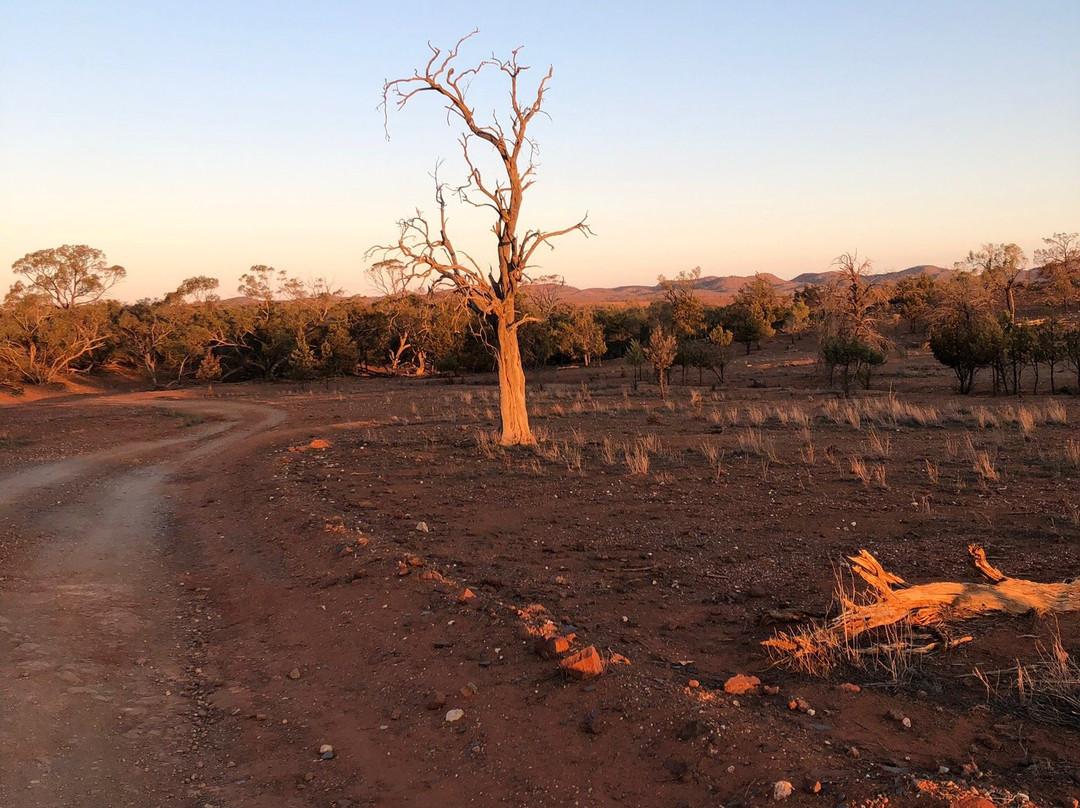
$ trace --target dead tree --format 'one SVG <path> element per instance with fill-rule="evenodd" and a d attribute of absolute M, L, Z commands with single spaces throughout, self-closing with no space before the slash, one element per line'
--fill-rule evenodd
<path fill-rule="evenodd" d="M 1043 583 L 1008 577 L 990 564 L 980 546 L 972 545 L 968 548 L 976 567 L 990 582 L 972 583 L 941 581 L 906 587 L 902 578 L 888 571 L 865 549 L 850 558 L 853 570 L 870 586 L 866 597 L 856 597 L 853 593 L 840 591 L 840 613 L 827 622 L 815 624 L 806 629 L 780 633 L 761 643 L 784 659 L 795 660 L 817 656 L 831 648 L 843 648 L 851 655 L 865 653 L 854 642 L 860 635 L 899 624 L 921 627 L 932 627 L 993 613 L 1020 615 L 1032 612 L 1041 615 L 1057 614 L 1080 611 L 1080 580 L 1061 583 Z M 926 652 L 969 640 L 965 637 L 906 649 L 913 652 Z"/>
<path fill-rule="evenodd" d="M 1080 580 L 1069 583 L 1040 583 L 1006 576 L 988 562 L 983 549 L 977 545 L 970 545 L 969 551 L 978 570 L 988 579 L 990 583 L 935 582 L 896 589 L 894 584 L 904 584 L 903 580 L 894 574 L 886 571 L 870 553 L 864 550 L 850 558 L 855 572 L 870 585 L 873 597 L 872 602 L 859 604 L 849 601 L 833 623 L 851 637 L 866 631 L 908 620 L 915 625 L 926 625 L 966 619 L 994 612 L 1018 615 L 1033 611 L 1042 615 L 1080 610 Z"/>
<path fill-rule="evenodd" d="M 461 45 L 478 32 L 472 32 L 447 52 L 428 44 L 433 54 L 421 73 L 384 83 L 383 108 L 393 102 L 400 110 L 419 94 L 432 91 L 445 103 L 449 121 L 457 121 L 463 129 L 459 142 L 468 172 L 464 186 L 452 188 L 436 180 L 437 222 L 431 222 L 418 210 L 415 216 L 399 222 L 399 236 L 396 245 L 375 249 L 400 260 L 413 278 L 433 281 L 431 285 L 447 287 L 461 295 L 475 314 L 493 321 L 496 341 L 493 347 L 498 366 L 503 445 L 535 444 L 526 407 L 524 374 L 518 340 L 518 328 L 529 319 L 518 312 L 517 297 L 536 249 L 562 235 L 577 231 L 587 235 L 591 233 L 584 218 L 569 227 L 551 231 L 523 229 L 521 215 L 526 192 L 534 184 L 536 172 L 536 147 L 527 130 L 541 110 L 553 71 L 549 69 L 534 88 L 524 89 L 522 79 L 527 67 L 517 64 L 518 48 L 505 61 L 492 57 L 464 70 L 456 66 Z M 447 227 L 447 194 L 455 194 L 461 202 L 492 211 L 497 273 L 488 269 L 453 243 Z M 467 96 L 471 83 L 486 71 L 500 71 L 509 86 L 509 109 L 502 120 L 496 114 L 482 121 Z M 498 167 L 493 178 L 482 173 L 474 147 L 477 142 L 493 151 Z"/>

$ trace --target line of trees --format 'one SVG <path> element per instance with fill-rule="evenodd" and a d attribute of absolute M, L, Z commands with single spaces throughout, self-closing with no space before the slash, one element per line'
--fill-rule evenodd
<path fill-rule="evenodd" d="M 764 275 L 748 278 L 727 306 L 706 305 L 699 296 L 700 269 L 660 278 L 658 299 L 649 304 L 580 306 L 561 299 L 563 285 L 555 278 L 521 287 L 516 305 L 523 321 L 518 334 L 523 364 L 535 370 L 557 363 L 590 363 L 624 357 L 638 383 L 647 373 L 666 388 L 674 369 L 702 384 L 707 377 L 720 384 L 733 351 L 749 353 L 771 338 L 793 344 L 813 334 L 823 373 L 840 390 L 871 386 L 873 375 L 902 336 L 928 343 L 936 358 L 955 372 L 959 392 L 970 392 L 980 370 L 988 370 L 994 392 L 1057 391 L 1072 382 L 1080 390 L 1080 244 L 1075 233 L 1048 237 L 1036 271 L 1028 271 L 1022 250 L 1011 244 L 985 244 L 958 263 L 949 278 L 914 275 L 889 283 L 875 282 L 870 263 L 850 253 L 839 257 L 831 281 L 782 296 Z M 375 301 L 348 296 L 323 279 L 305 282 L 262 264 L 242 275 L 237 300 L 221 301 L 218 280 L 203 276 L 189 278 L 162 298 L 124 305 L 103 297 L 126 273 L 122 267 L 110 266 L 100 251 L 80 244 L 32 253 L 13 265 L 19 277 L 0 306 L 0 381 L 10 386 L 43 383 L 110 365 L 140 372 L 154 385 L 202 381 L 309 379 L 356 374 L 426 375 L 435 372 L 491 371 L 497 368 L 497 323 L 455 294 L 411 291 L 401 264 L 380 261 L 369 273 L 386 294 Z"/>
<path fill-rule="evenodd" d="M 1033 392 L 1037 392 L 1044 377 L 1052 394 L 1059 389 L 1057 372 L 1061 365 L 1071 366 L 1076 371 L 1076 387 L 1080 389 L 1080 248 L 1077 233 L 1056 233 L 1042 240 L 1045 246 L 1036 251 L 1037 270 L 1027 271 L 1027 257 L 1017 244 L 984 244 L 955 265 L 956 273 L 950 283 L 917 287 L 910 283 L 903 292 L 907 299 L 902 302 L 911 324 L 928 329 L 933 356 L 955 372 L 959 393 L 970 393 L 979 370 L 991 370 L 993 391 L 1018 394 L 1026 378 Z"/>

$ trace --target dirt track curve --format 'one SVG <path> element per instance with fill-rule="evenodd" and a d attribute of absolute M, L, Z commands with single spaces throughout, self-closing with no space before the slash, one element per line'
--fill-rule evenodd
<path fill-rule="evenodd" d="M 123 443 L 94 453 L 10 468 L 0 476 L 0 526 L 8 535 L 31 540 L 34 549 L 23 568 L 0 570 L 0 805 L 10 808 L 37 806 L 187 806 L 184 784 L 198 778 L 195 759 L 184 755 L 194 747 L 192 717 L 198 706 L 175 684 L 181 680 L 192 629 L 185 610 L 185 592 L 170 575 L 165 553 L 170 540 L 171 481 L 179 474 L 196 473 L 207 456 L 235 447 L 279 424 L 285 416 L 280 411 L 256 405 L 147 395 L 117 399 L 124 406 L 167 407 L 171 413 L 188 414 L 194 424 L 179 437 Z"/>

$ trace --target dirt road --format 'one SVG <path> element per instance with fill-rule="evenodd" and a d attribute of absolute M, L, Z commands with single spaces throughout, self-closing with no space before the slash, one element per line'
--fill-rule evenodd
<path fill-rule="evenodd" d="M 204 458 L 267 431 L 283 419 L 283 414 L 270 408 L 229 402 L 186 400 L 150 395 L 117 399 L 116 405 L 153 408 L 186 418 L 190 424 L 180 436 L 125 442 L 126 434 L 115 434 L 117 445 L 93 453 L 11 468 L 0 477 L 0 529 L 11 544 L 28 545 L 25 563 L 0 572 L 0 805 L 10 808 L 37 806 L 175 806 L 196 804 L 200 775 L 198 714 L 201 708 L 185 683 L 188 652 L 198 632 L 198 618 L 191 618 L 193 596 L 170 566 L 170 503 L 175 476 L 196 472 Z M 161 431 L 175 432 L 175 419 L 161 418 Z"/>

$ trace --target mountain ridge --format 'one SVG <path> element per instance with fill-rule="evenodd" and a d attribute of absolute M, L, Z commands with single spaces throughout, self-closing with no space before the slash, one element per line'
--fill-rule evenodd
<path fill-rule="evenodd" d="M 650 302 L 663 294 L 660 285 L 631 284 L 612 287 L 593 287 L 579 288 L 567 285 L 561 287 L 558 297 L 561 301 L 584 305 L 611 303 Z M 729 304 L 741 286 L 755 276 L 730 275 L 700 277 L 694 283 L 695 292 L 702 302 L 713 304 Z M 756 273 L 769 280 L 780 293 L 789 294 L 810 285 L 822 284 L 839 274 L 838 269 L 823 272 L 803 273 L 789 280 L 782 279 L 771 273 Z M 950 276 L 954 270 L 932 265 L 917 265 L 906 269 L 874 274 L 867 276 L 873 283 L 892 282 L 904 277 L 910 277 L 924 274 L 937 279 Z M 553 284 L 537 284 L 526 286 L 523 290 L 550 288 Z"/>

